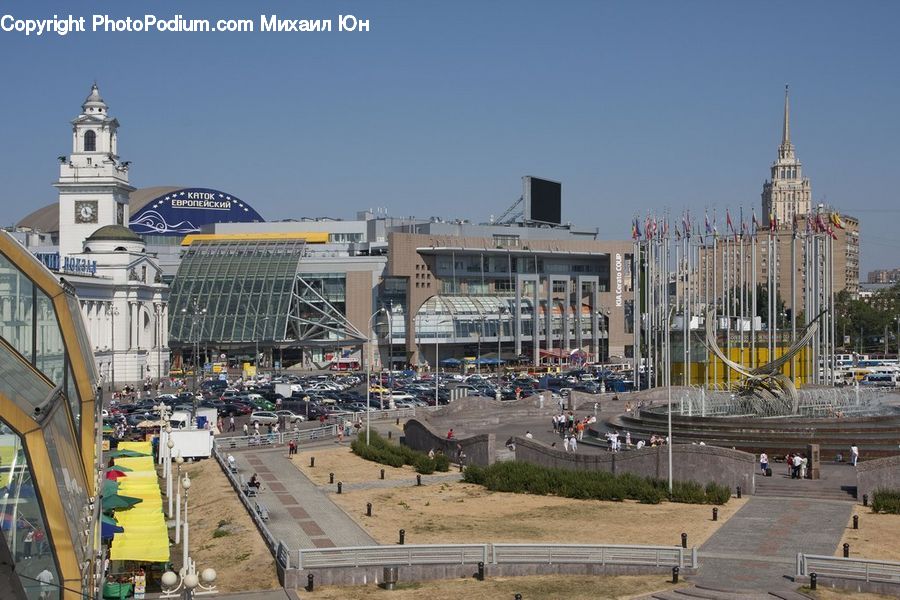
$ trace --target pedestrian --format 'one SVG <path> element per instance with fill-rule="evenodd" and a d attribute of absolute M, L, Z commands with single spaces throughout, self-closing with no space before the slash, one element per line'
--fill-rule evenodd
<path fill-rule="evenodd" d="M 337 430 L 338 438 L 338 442 L 339 444 L 343 442 L 343 441 L 345 430 L 343 423 L 342 421 L 338 426 Z"/>
<path fill-rule="evenodd" d="M 529 429 L 527 430 L 525 434 L 525 438 L 528 439 L 533 439 L 533 436 Z"/>
<path fill-rule="evenodd" d="M 793 467 L 791 477 L 795 479 L 800 479 L 800 474 L 802 459 L 799 453 L 795 453 L 793 457 L 792 465 Z"/>
<path fill-rule="evenodd" d="M 801 454 L 800 473 L 800 478 L 805 479 L 807 475 L 808 459 L 805 454 Z"/>
<path fill-rule="evenodd" d="M 566 435 L 564 435 L 563 445 L 564 447 L 564 451 L 567 452 L 569 451 L 569 437 Z"/>
<path fill-rule="evenodd" d="M 230 471 L 234 472 L 236 469 L 235 459 L 233 455 L 229 454 L 227 457 L 227 461 L 229 468 Z"/>
<path fill-rule="evenodd" d="M 243 426 L 243 434 L 245 437 L 248 436 L 249 432 L 249 428 L 247 423 L 244 423 Z"/>
<path fill-rule="evenodd" d="M 577 439 L 575 435 L 571 435 L 569 441 L 569 445 L 573 453 L 577 450 Z"/>
<path fill-rule="evenodd" d="M 49 570 L 48 568 L 44 568 L 34 579 L 40 584 L 40 600 L 49 600 L 52 591 L 54 578 L 53 574 Z"/>
<path fill-rule="evenodd" d="M 255 435 L 259 435 L 259 422 L 257 421 L 253 423 L 254 427 L 254 431 Z"/>
<path fill-rule="evenodd" d="M 24 537 L 23 542 L 23 558 L 30 559 L 32 555 L 34 535 L 34 529 L 29 529 Z"/>
<path fill-rule="evenodd" d="M 235 420 L 233 414 L 229 419 L 229 427 L 228 431 L 231 432 L 235 431 Z"/>
<path fill-rule="evenodd" d="M 454 439 L 454 432 L 453 428 L 450 428 L 448 431 L 446 439 L 450 440 Z"/>
<path fill-rule="evenodd" d="M 626 446 L 630 449 L 632 445 L 632 441 L 630 432 L 626 432 Z"/>
<path fill-rule="evenodd" d="M 760 467 L 763 474 L 765 474 L 768 468 L 769 459 L 766 453 L 762 452 L 760 455 Z"/>
<path fill-rule="evenodd" d="M 859 448 L 855 442 L 850 446 L 851 458 L 851 465 L 856 466 L 858 462 L 859 456 Z"/>

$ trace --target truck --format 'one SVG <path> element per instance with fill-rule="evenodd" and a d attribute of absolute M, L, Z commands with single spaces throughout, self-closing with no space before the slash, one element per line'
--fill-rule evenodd
<path fill-rule="evenodd" d="M 211 456 L 213 444 L 213 436 L 211 430 L 201 429 L 181 429 L 177 430 L 173 430 L 170 435 L 174 445 L 172 449 L 172 457 L 179 453 L 184 459 L 193 458 L 207 458 Z"/>

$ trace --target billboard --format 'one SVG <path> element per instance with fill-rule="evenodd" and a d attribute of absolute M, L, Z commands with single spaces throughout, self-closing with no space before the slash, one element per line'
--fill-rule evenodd
<path fill-rule="evenodd" d="M 139 234 L 182 236 L 187 234 L 201 232 L 201 226 L 217 223 L 252 222 L 262 222 L 263 218 L 250 206 L 235 196 L 221 191 L 207 188 L 185 188 L 172 191 L 153 199 L 131 216 L 129 226 L 132 231 Z"/>
<path fill-rule="evenodd" d="M 527 176 L 523 178 L 524 188 L 524 202 L 525 206 L 524 215 L 524 220 L 557 225 L 561 224 L 561 183 L 535 177 Z"/>

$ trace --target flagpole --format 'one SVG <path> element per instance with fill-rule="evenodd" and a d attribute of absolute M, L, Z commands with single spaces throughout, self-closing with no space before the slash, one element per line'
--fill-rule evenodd
<path fill-rule="evenodd" d="M 756 325 L 757 311 L 757 283 L 758 279 L 756 254 L 757 238 L 757 227 L 754 221 L 754 230 L 751 239 L 751 279 L 752 277 L 751 294 L 751 364 L 754 369 L 758 367 L 758 359 L 756 351 L 756 345 L 757 329 Z"/>
<path fill-rule="evenodd" d="M 639 232 L 635 229 L 633 233 L 634 241 L 633 245 L 632 266 L 632 273 L 634 280 L 634 299 L 632 309 L 633 343 L 632 353 L 634 362 L 634 380 L 633 389 L 639 390 L 639 373 L 641 353 L 640 343 L 641 339 L 641 319 L 643 295 L 641 284 L 641 252 L 639 236 Z M 636 218 L 636 228 L 639 221 Z"/>
<path fill-rule="evenodd" d="M 717 250 L 717 237 L 714 231 L 713 236 L 713 257 L 712 280 L 712 293 L 713 307 L 711 311 L 714 320 L 713 327 L 714 334 L 717 338 L 718 326 L 718 304 L 717 300 L 718 290 L 718 272 L 717 267 L 718 263 Z M 716 355 L 713 353 L 711 358 L 713 366 L 713 386 L 716 390 L 718 386 L 718 365 Z"/>
<path fill-rule="evenodd" d="M 790 279 L 791 283 L 791 336 L 792 344 L 796 339 L 796 310 L 797 306 L 796 301 L 796 244 L 797 234 L 796 215 L 793 221 L 793 232 L 791 238 L 791 275 Z M 796 357 L 792 357 L 790 365 L 790 377 L 792 381 L 796 383 Z"/>

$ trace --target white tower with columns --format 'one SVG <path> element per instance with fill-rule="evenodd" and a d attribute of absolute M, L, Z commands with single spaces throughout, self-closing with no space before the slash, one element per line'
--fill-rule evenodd
<path fill-rule="evenodd" d="M 109 116 L 107 106 L 100 94 L 98 87 L 95 83 L 83 104 L 81 114 L 72 121 L 72 152 L 70 156 L 59 156 L 60 172 L 58 181 L 54 185 L 59 191 L 59 251 L 61 260 L 70 255 L 81 253 L 83 240 L 103 225 L 128 225 L 128 194 L 135 189 L 128 183 L 128 163 L 119 161 L 117 142 L 118 120 Z"/>
<path fill-rule="evenodd" d="M 802 216 L 809 213 L 811 204 L 811 188 L 809 179 L 802 176 L 802 163 L 796 158 L 795 150 L 790 137 L 790 118 L 788 88 L 786 85 L 785 92 L 782 140 L 778 152 L 778 157 L 771 167 L 771 180 L 767 180 L 764 184 L 762 195 L 762 208 L 764 221 L 768 226 L 772 218 L 776 219 L 778 225 L 790 226 L 796 216 Z"/>

